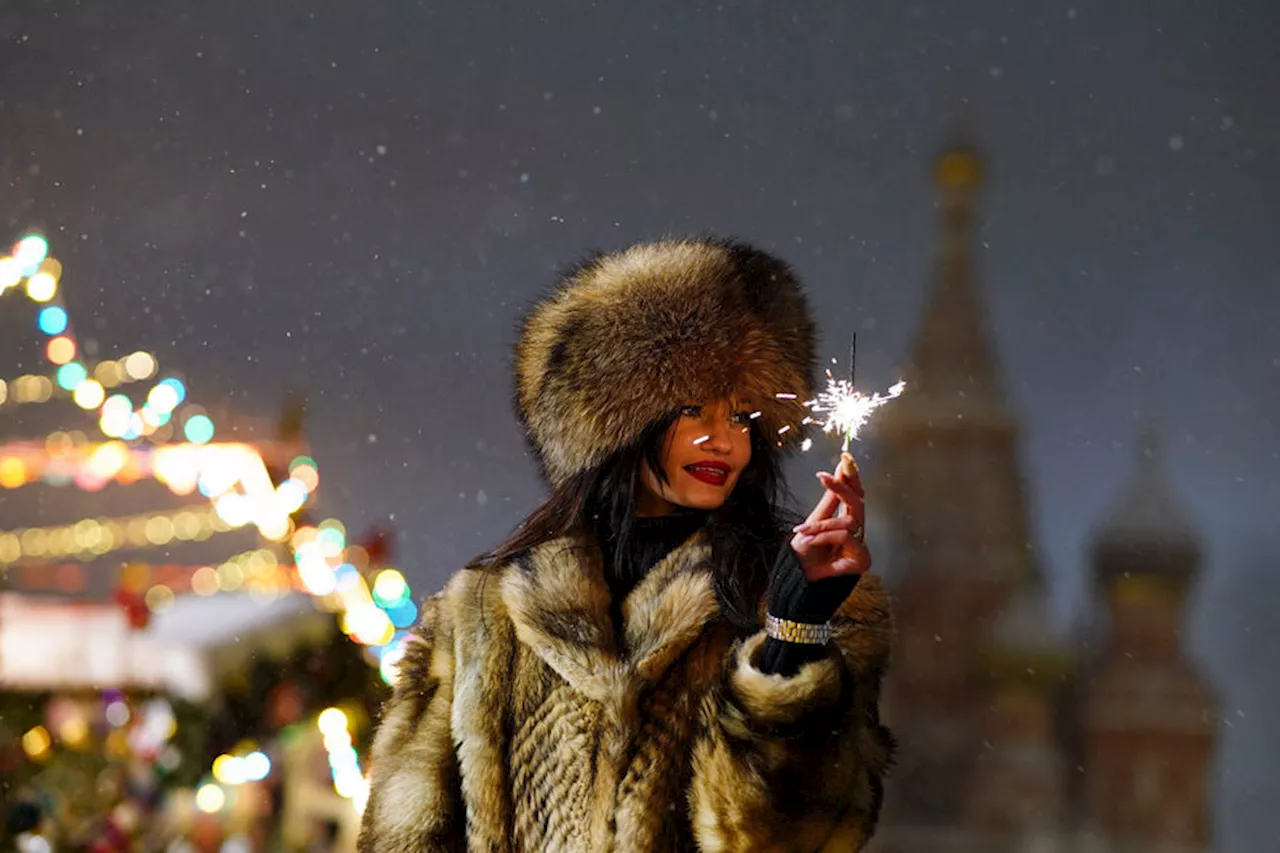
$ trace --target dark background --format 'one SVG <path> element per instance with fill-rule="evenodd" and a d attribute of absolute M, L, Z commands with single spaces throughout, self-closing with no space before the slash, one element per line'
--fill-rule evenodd
<path fill-rule="evenodd" d="M 390 517 L 399 530 L 399 560 L 420 594 L 436 586 L 465 559 L 496 542 L 533 504 L 540 491 L 510 410 L 509 352 L 520 312 L 582 252 L 669 234 L 720 232 L 753 240 L 790 258 L 811 288 L 829 356 L 843 355 L 850 330 L 860 333 L 860 378 L 883 387 L 895 380 L 925 292 L 935 227 L 929 163 L 954 132 L 966 130 L 989 158 L 980 270 L 1008 395 L 1024 423 L 1025 467 L 1039 545 L 1063 628 L 1085 607 L 1087 539 L 1129 471 L 1136 424 L 1144 416 L 1161 424 L 1170 478 L 1198 523 L 1208 556 L 1193 614 L 1193 644 L 1219 689 L 1224 709 L 1217 814 L 1222 849 L 1262 850 L 1277 838 L 1280 646 L 1275 639 L 1278 474 L 1280 221 L 1280 3 L 1055 3 L 524 3 L 134 2 L 124 3 L 9 2 L 0 13 L 0 217 L 9 238 L 40 227 L 65 266 L 62 287 L 80 335 L 111 356 L 146 347 L 189 381 L 192 398 L 271 416 L 287 388 L 310 395 L 309 425 L 322 478 L 320 508 L 355 529 Z M 9 298 L 0 307 L 4 377 L 40 367 L 31 304 Z M 812 497 L 807 471 L 830 464 L 818 450 L 795 465 L 801 498 Z M 861 448 L 874 472 L 874 441 Z"/>

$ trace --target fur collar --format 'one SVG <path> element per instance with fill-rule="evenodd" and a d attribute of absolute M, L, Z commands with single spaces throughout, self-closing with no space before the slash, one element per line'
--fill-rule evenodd
<path fill-rule="evenodd" d="M 531 648 L 573 687 L 593 699 L 608 701 L 629 694 L 657 680 L 691 644 L 720 610 L 707 564 L 711 550 L 701 530 L 651 568 L 622 604 L 622 638 L 616 637 L 609 610 L 610 596 L 597 549 L 586 539 L 563 538 L 535 547 L 525 561 L 506 567 L 501 583 L 501 594 L 520 641 Z"/>

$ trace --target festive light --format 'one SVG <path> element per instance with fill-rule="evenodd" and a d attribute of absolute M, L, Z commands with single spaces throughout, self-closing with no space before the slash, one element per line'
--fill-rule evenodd
<path fill-rule="evenodd" d="M 225 785 L 234 786 L 241 785 L 249 779 L 245 763 L 240 757 L 224 754 L 213 761 L 212 768 L 212 774 L 217 781 Z"/>
<path fill-rule="evenodd" d="M 82 747 L 88 739 L 90 732 L 88 722 L 79 715 L 66 718 L 58 728 L 58 737 L 70 747 L 76 749 Z"/>
<path fill-rule="evenodd" d="M 875 410 L 902 394 L 906 386 L 905 382 L 901 381 L 889 388 L 885 394 L 875 393 L 868 395 L 856 390 L 849 380 L 835 379 L 829 370 L 827 370 L 828 386 L 813 400 L 805 403 L 813 412 L 825 415 L 824 419 L 812 419 L 813 423 L 820 425 L 825 433 L 839 433 L 843 438 L 842 450 L 847 451 L 851 440 L 856 440 L 859 431 Z"/>
<path fill-rule="evenodd" d="M 303 506 L 309 496 L 309 492 L 301 482 L 291 477 L 284 482 L 277 490 L 277 496 L 281 503 L 282 510 L 291 515 Z"/>
<path fill-rule="evenodd" d="M 112 437 L 120 437 L 128 430 L 130 419 L 133 413 L 131 401 L 123 394 L 116 394 L 106 399 L 101 410 L 100 426 L 105 434 Z"/>
<path fill-rule="evenodd" d="M 87 377 L 87 372 L 82 363 L 76 362 L 70 362 L 61 366 L 56 374 L 58 385 L 65 390 L 72 391 Z"/>
<path fill-rule="evenodd" d="M 37 325 L 42 332 L 48 335 L 59 335 L 66 330 L 68 323 L 67 313 L 62 307 L 55 305 L 42 309 L 37 320 Z"/>
<path fill-rule="evenodd" d="M 184 425 L 184 434 L 188 441 L 198 444 L 204 444 L 212 440 L 214 433 L 214 426 L 212 421 L 207 415 L 197 414 L 187 419 Z"/>
<path fill-rule="evenodd" d="M 34 302 L 47 302 L 52 299 L 56 292 L 57 281 L 51 274 L 41 271 L 27 279 L 27 289 L 28 295 Z"/>
<path fill-rule="evenodd" d="M 156 372 L 157 366 L 155 358 L 147 352 L 139 351 L 127 356 L 124 360 L 124 370 L 126 375 L 133 380 L 140 380 L 148 378 Z"/>
<path fill-rule="evenodd" d="M 51 339 L 46 346 L 46 358 L 53 364 L 61 366 L 66 364 L 76 357 L 76 345 L 68 336 L 58 336 Z"/>
<path fill-rule="evenodd" d="M 0 487 L 9 488 L 17 488 L 26 482 L 26 469 L 22 460 L 10 457 L 8 458 L 0 458 Z"/>
<path fill-rule="evenodd" d="M 82 409 L 89 410 L 98 408 L 104 402 L 105 392 L 102 386 L 98 381 L 91 379 L 85 379 L 75 389 L 73 393 L 74 402 Z"/>
<path fill-rule="evenodd" d="M 164 585 L 160 584 L 150 588 L 144 596 L 144 600 L 148 608 L 153 612 L 159 613 L 168 609 L 173 605 L 175 598 L 171 589 Z"/>
<path fill-rule="evenodd" d="M 386 609 L 388 617 L 394 626 L 398 628 L 406 628 L 411 626 L 417 621 L 418 610 L 412 601 L 406 599 Z"/>
<path fill-rule="evenodd" d="M 94 368 L 93 375 L 104 387 L 113 388 L 126 379 L 120 361 L 108 361 L 100 362 Z"/>
<path fill-rule="evenodd" d="M 94 455 L 102 445 L 86 442 L 65 448 L 55 456 L 37 445 L 23 444 L 0 446 L 0 461 L 16 457 L 22 464 L 21 482 L 13 482 L 19 474 L 9 470 L 0 478 L 0 483 L 11 488 L 40 478 L 53 484 L 71 482 L 85 489 L 99 489 L 112 478 L 124 483 L 151 477 L 163 483 L 176 495 L 188 495 L 200 487 L 201 492 L 215 501 L 215 509 L 226 524 L 236 528 L 253 522 L 267 538 L 278 541 L 288 534 L 290 514 L 302 506 L 296 484 L 282 489 L 273 486 L 259 450 L 248 444 L 173 444 L 154 447 L 128 446 L 125 459 L 109 471 L 92 465 Z M 130 433 L 121 431 L 126 403 L 118 405 L 115 394 L 102 405 L 104 431 L 127 440 Z M 340 528 L 325 534 L 327 545 L 339 553 L 346 543 Z M 94 380 L 82 380 L 80 395 L 92 398 L 103 392 Z"/>
<path fill-rule="evenodd" d="M 115 550 L 144 548 L 154 544 L 152 537 L 161 535 L 162 526 L 156 521 L 168 521 L 171 541 L 203 541 L 215 533 L 232 529 L 220 521 L 212 507 L 196 509 L 182 509 L 170 512 L 110 518 L 83 519 L 68 525 L 0 531 L 0 566 L 13 564 L 24 558 L 37 557 L 47 559 L 73 558 L 88 561 Z M 0 485 L 6 485 L 6 462 L 18 460 L 0 460 Z"/>
<path fill-rule="evenodd" d="M 24 278 L 20 263 L 16 259 L 10 256 L 6 256 L 0 259 L 0 295 L 7 289 L 15 286 Z"/>
<path fill-rule="evenodd" d="M 120 728 L 127 724 L 131 717 L 129 709 L 126 703 L 119 700 L 109 702 L 105 710 L 105 715 L 110 725 L 116 728 Z"/>
<path fill-rule="evenodd" d="M 370 603 L 363 603 L 353 606 L 349 606 L 343 618 L 343 630 L 361 644 L 372 646 L 380 646 L 390 642 L 395 633 L 395 626 L 385 611 Z"/>
<path fill-rule="evenodd" d="M 297 558 L 297 566 L 299 578 L 307 590 L 312 594 L 318 596 L 324 596 L 333 593 L 336 588 L 336 578 L 333 571 L 320 555 L 310 555 Z"/>
<path fill-rule="evenodd" d="M 197 595 L 208 596 L 216 594 L 220 588 L 217 571 L 209 566 L 204 566 L 194 572 L 191 579 L 191 588 Z"/>
<path fill-rule="evenodd" d="M 410 624 L 418 616 L 407 584 L 398 572 L 380 572 L 377 596 L 360 572 L 369 564 L 362 549 L 347 544 L 346 530 L 336 519 L 294 532 L 291 517 L 316 492 L 319 482 L 318 465 L 308 456 L 293 460 L 286 481 L 275 487 L 257 450 L 245 445 L 214 445 L 214 421 L 198 407 L 187 407 L 180 418 L 188 445 L 163 445 L 173 429 L 167 425 L 187 396 L 186 385 L 172 376 L 155 383 L 138 409 L 125 394 L 107 395 L 107 389 L 156 376 L 159 367 L 153 355 L 141 350 L 119 359 L 87 364 L 75 361 L 78 350 L 64 306 L 53 304 L 41 309 L 37 325 L 46 336 L 66 338 L 46 352 L 57 369 L 55 382 L 44 376 L 28 376 L 0 385 L 0 403 L 44 403 L 61 390 L 86 409 L 98 409 L 98 427 L 111 441 L 94 445 L 83 438 L 49 443 L 48 447 L 0 447 L 0 486 L 15 488 L 38 479 L 53 484 L 74 483 L 82 489 L 99 489 L 112 480 L 128 483 L 150 475 L 181 496 L 197 489 L 213 503 L 209 509 L 115 519 L 85 519 L 68 526 L 0 532 L 0 566 L 27 557 L 88 559 L 111 550 L 208 537 L 214 532 L 254 522 L 265 538 L 290 542 L 299 583 L 341 611 L 344 629 L 358 642 L 371 646 L 388 681 L 404 648 L 395 627 Z M 43 237 L 31 234 L 19 241 L 11 257 L 0 258 L 0 293 L 26 280 L 26 296 L 39 303 L 54 300 L 62 270 Z M 273 553 L 260 551 L 238 556 L 215 567 L 202 566 L 191 575 L 191 588 L 199 594 L 273 587 L 281 570 Z M 369 792 L 343 719 L 343 738 L 329 751 L 336 789 L 361 811 Z M 205 785 L 197 792 L 197 805 L 210 813 L 225 808 L 225 793 L 218 785 Z M 155 582 L 146 591 L 148 606 L 163 608 L 173 601 L 173 587 Z M 269 759 L 260 753 L 240 759 L 253 763 L 253 774 L 269 773 Z M 163 446 L 148 449 L 124 444 L 145 436 Z"/>
<path fill-rule="evenodd" d="M 290 477 L 299 481 L 309 493 L 317 491 L 319 480 L 318 471 L 314 462 L 307 457 L 300 457 L 292 462 L 290 466 Z"/>
<path fill-rule="evenodd" d="M 220 786 L 212 783 L 207 783 L 198 789 L 195 796 L 196 805 L 199 810 L 208 814 L 213 814 L 222 810 L 226 804 L 226 795 Z"/>
<path fill-rule="evenodd" d="M 13 256 L 23 276 L 29 276 L 36 272 L 48 254 L 48 242 L 43 236 L 36 234 L 31 234 L 19 240 L 13 251 Z"/>
<path fill-rule="evenodd" d="M 385 569 L 378 573 L 372 590 L 374 599 L 378 604 L 385 607 L 394 605 L 404 600 L 408 593 L 408 586 L 402 574 L 394 569 Z"/>
<path fill-rule="evenodd" d="M 248 781 L 261 781 L 269 775 L 271 770 L 271 763 L 267 755 L 260 751 L 254 751 L 243 757 L 242 762 L 245 775 Z"/>
<path fill-rule="evenodd" d="M 368 781 L 361 772 L 357 753 L 352 743 L 347 715 L 337 708 L 328 708 L 318 716 L 317 725 L 323 736 L 323 740 L 328 756 L 335 791 L 344 798 L 351 799 L 357 812 L 362 812 L 368 796 Z"/>
<path fill-rule="evenodd" d="M 48 754 L 52 742 L 48 731 L 42 726 L 36 726 L 25 733 L 22 738 L 22 745 L 25 753 L 33 760 L 40 760 Z"/>
<path fill-rule="evenodd" d="M 50 399 L 54 389 L 54 384 L 48 377 L 40 376 L 24 376 L 19 379 L 17 398 L 19 402 L 41 403 Z"/>
<path fill-rule="evenodd" d="M 815 413 L 826 415 L 821 419 L 806 417 L 802 423 L 817 423 L 826 433 L 837 432 L 843 437 L 841 466 L 853 465 L 852 456 L 846 456 L 851 441 L 858 439 L 858 432 L 874 411 L 902 393 L 906 386 L 905 381 L 900 381 L 882 395 L 877 392 L 868 396 L 857 390 L 855 384 L 857 336 L 853 335 L 850 342 L 849 379 L 838 380 L 827 370 L 827 388 L 819 393 L 815 399 L 803 404 Z M 813 443 L 807 437 L 802 444 L 803 450 L 809 450 Z M 779 393 L 778 397 L 795 397 Z"/>
<path fill-rule="evenodd" d="M 56 396 L 71 395 L 76 388 L 65 389 L 55 385 L 49 377 L 38 375 L 24 375 L 6 381 L 0 379 L 0 386 L 7 386 L 7 392 L 0 395 L 0 405 L 5 403 L 22 404 L 36 404 L 48 402 Z M 126 375 L 121 365 L 121 360 L 97 362 L 91 369 L 86 365 L 86 372 L 105 389 L 113 388 L 124 383 L 137 381 Z M 60 359 L 75 358 L 74 341 L 64 328 L 64 333 L 54 337 L 67 337 L 71 342 L 70 358 L 66 343 L 59 342 L 50 349 L 51 340 L 44 348 L 47 359 L 52 353 L 51 363 L 58 367 Z M 126 420 L 133 412 L 132 403 L 123 395 L 111 395 L 120 397 L 129 406 L 125 414 Z"/>
<path fill-rule="evenodd" d="M 153 410 L 160 413 L 167 413 L 172 412 L 185 396 L 185 388 L 177 379 L 166 379 L 154 386 L 148 396 L 147 405 Z"/>
<path fill-rule="evenodd" d="M 322 734 L 326 736 L 335 736 L 339 733 L 348 731 L 349 721 L 347 715 L 335 706 L 322 711 L 317 720 L 317 725 Z"/>

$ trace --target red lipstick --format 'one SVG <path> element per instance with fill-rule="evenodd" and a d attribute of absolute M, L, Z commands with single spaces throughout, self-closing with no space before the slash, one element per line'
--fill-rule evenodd
<path fill-rule="evenodd" d="M 726 483 L 731 466 L 723 462 L 711 460 L 703 460 L 683 467 L 691 476 L 700 481 L 715 486 L 722 486 Z"/>

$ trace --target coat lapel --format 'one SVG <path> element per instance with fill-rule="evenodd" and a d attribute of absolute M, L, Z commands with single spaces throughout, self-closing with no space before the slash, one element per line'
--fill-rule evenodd
<path fill-rule="evenodd" d="M 507 567 L 502 580 L 502 597 L 514 624 L 517 637 L 571 685 L 594 700 L 607 701 L 656 681 L 698 636 L 719 608 L 707 567 L 709 547 L 700 531 L 653 567 L 622 604 L 623 629 L 620 643 L 609 615 L 610 596 L 597 550 L 586 540 L 564 538 L 535 547 L 527 561 Z"/>
<path fill-rule="evenodd" d="M 707 622 L 720 611 L 707 565 L 711 550 L 704 533 L 699 532 L 687 542 L 675 549 L 651 569 L 624 602 L 622 608 L 627 654 L 637 676 L 644 682 L 655 682 L 699 635 Z"/>

